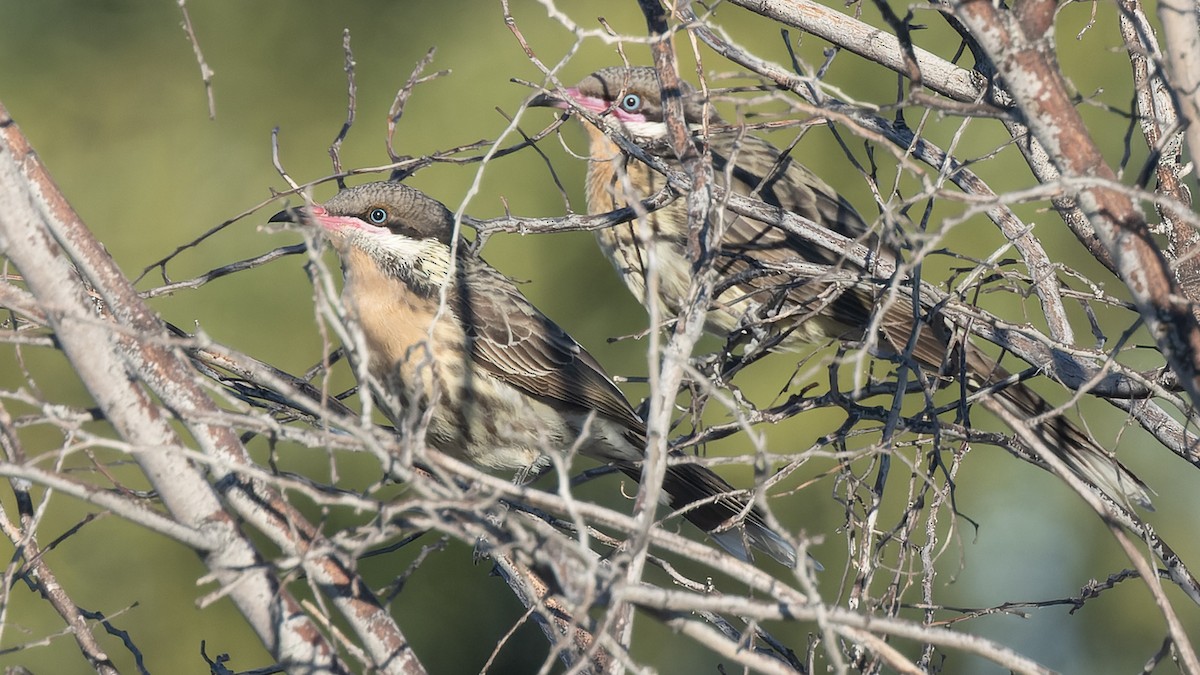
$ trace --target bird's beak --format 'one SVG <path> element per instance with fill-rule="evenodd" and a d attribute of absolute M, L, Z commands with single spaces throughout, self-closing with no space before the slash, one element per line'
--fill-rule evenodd
<path fill-rule="evenodd" d="M 282 210 L 270 217 L 268 222 L 275 223 L 297 223 L 302 222 L 303 216 L 302 210 L 297 208 L 291 208 Z"/>
<path fill-rule="evenodd" d="M 293 223 L 298 224 L 313 223 L 312 218 L 326 215 L 325 209 L 316 203 L 308 207 L 302 206 L 282 210 L 271 217 L 267 222 L 276 223 Z"/>
<path fill-rule="evenodd" d="M 562 109 L 566 110 L 570 107 L 565 100 L 551 93 L 541 93 L 533 98 L 529 103 L 529 107 L 545 107 Z"/>

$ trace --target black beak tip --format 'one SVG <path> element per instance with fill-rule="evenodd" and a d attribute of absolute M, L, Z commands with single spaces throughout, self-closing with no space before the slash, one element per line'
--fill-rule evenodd
<path fill-rule="evenodd" d="M 529 101 L 529 107 L 538 107 L 561 108 L 565 108 L 565 103 L 561 98 L 549 93 L 541 93 Z"/>
<path fill-rule="evenodd" d="M 298 209 L 293 208 L 291 209 L 285 209 L 280 211 L 269 218 L 268 222 L 273 223 L 297 223 L 301 222 L 301 214 Z"/>

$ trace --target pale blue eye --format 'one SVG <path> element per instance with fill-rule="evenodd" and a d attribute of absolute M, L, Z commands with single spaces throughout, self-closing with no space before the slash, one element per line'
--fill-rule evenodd
<path fill-rule="evenodd" d="M 630 93 L 625 95 L 620 104 L 620 107 L 627 112 L 635 112 L 640 109 L 642 102 L 641 98 L 636 94 Z"/>
<path fill-rule="evenodd" d="M 380 208 L 373 208 L 368 214 L 368 221 L 377 225 L 381 225 L 387 221 L 388 215 L 384 209 Z"/>

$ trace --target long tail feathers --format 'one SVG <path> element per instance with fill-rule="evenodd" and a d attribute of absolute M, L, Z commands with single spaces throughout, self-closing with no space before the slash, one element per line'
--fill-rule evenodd
<path fill-rule="evenodd" d="M 760 511 L 754 507 L 747 510 L 747 502 L 742 498 L 730 496 L 738 491 L 708 468 L 692 464 L 676 464 L 668 468 L 663 487 L 668 497 L 671 508 L 682 511 L 685 518 L 705 532 L 720 546 L 740 559 L 748 561 L 753 559 L 747 545 L 764 553 L 784 565 L 795 568 L 797 561 L 795 548 L 766 525 Z M 640 478 L 640 466 L 621 467 L 631 477 Z M 813 560 L 818 571 L 822 567 Z"/>
<path fill-rule="evenodd" d="M 1056 415 L 1042 422 L 1035 429 L 1050 448 L 1079 476 L 1119 504 L 1131 503 L 1147 510 L 1153 510 L 1149 488 L 1110 453 L 1097 444 L 1081 429 L 1064 416 Z M 1012 412 L 1026 419 L 1052 412 L 1055 408 L 1024 384 L 1016 384 L 999 390 L 996 401 Z"/>
<path fill-rule="evenodd" d="M 1117 460 L 1113 454 L 1098 445 L 1081 429 L 1064 416 L 1055 413 L 1055 407 L 1023 383 L 1017 382 L 1001 388 L 983 404 L 1000 406 L 1006 411 L 1022 419 L 1046 417 L 1034 429 L 1049 447 L 1081 478 L 1121 505 L 1133 504 L 1152 511 L 1149 488 Z M 925 326 L 913 349 L 913 357 L 924 366 L 947 375 L 959 368 L 958 359 L 962 352 L 955 349 L 947 355 L 950 334 L 934 325 Z M 1011 376 L 997 361 L 969 342 L 965 346 L 965 367 L 967 383 L 973 391 L 1007 380 Z M 913 329 L 911 303 L 902 298 L 887 310 L 882 326 L 884 335 L 890 347 L 898 353 L 906 349 Z M 1025 457 L 1036 462 L 1037 457 Z"/>
<path fill-rule="evenodd" d="M 1052 413 L 1056 408 L 1023 383 L 1016 383 L 998 390 L 993 400 L 1011 413 L 1025 419 L 1050 415 L 1034 428 L 1050 448 L 1080 477 L 1120 505 L 1131 503 L 1147 510 L 1153 510 L 1149 488 L 1109 452 L 1097 444 L 1085 432 L 1064 416 Z M 986 381 L 971 382 L 972 386 L 979 387 L 1008 378 L 1008 373 L 991 358 L 972 346 L 968 351 L 968 368 L 978 380 L 979 374 L 986 374 Z"/>

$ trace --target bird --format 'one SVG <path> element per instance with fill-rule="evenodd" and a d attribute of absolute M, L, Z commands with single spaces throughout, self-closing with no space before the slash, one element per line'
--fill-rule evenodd
<path fill-rule="evenodd" d="M 550 465 L 550 454 L 577 448 L 581 454 L 610 465 L 640 481 L 647 440 L 646 425 L 593 356 L 522 294 L 515 283 L 474 254 L 456 233 L 454 216 L 441 202 L 403 183 L 384 181 L 345 188 L 322 204 L 279 211 L 269 221 L 316 224 L 340 257 L 344 278 L 341 300 L 361 332 L 366 348 L 367 371 L 377 385 L 394 394 L 403 407 L 428 415 L 426 443 L 437 450 L 489 470 L 515 470 L 520 475 L 534 475 Z M 665 501 L 729 552 L 744 560 L 753 560 L 747 544 L 790 568 L 796 565 L 796 549 L 766 524 L 762 514 L 716 473 L 698 464 L 671 461 L 662 487 Z"/>
<path fill-rule="evenodd" d="M 795 351 L 807 344 L 830 341 L 864 342 L 875 310 L 882 310 L 876 352 L 885 357 L 905 352 L 916 329 L 911 295 L 902 293 L 889 304 L 880 303 L 880 292 L 861 284 L 836 284 L 820 277 L 799 277 L 786 270 L 788 262 L 806 262 L 870 276 L 847 257 L 812 244 L 799 236 L 773 224 L 717 208 L 719 240 L 714 265 L 720 279 L 705 318 L 705 330 L 723 339 L 747 334 L 750 344 L 778 351 Z M 607 130 L 581 117 L 589 145 L 585 192 L 588 214 L 607 213 L 650 197 L 667 185 L 666 177 L 624 150 L 612 139 L 617 133 L 674 171 L 683 169 L 669 145 L 659 78 L 654 67 L 613 66 L 592 73 L 561 95 L 546 91 L 531 98 L 529 105 L 572 111 L 574 106 L 595 114 Z M 843 196 L 801 163 L 762 138 L 726 126 L 710 102 L 684 81 L 680 91 L 686 123 L 695 143 L 707 143 L 716 185 L 797 215 L 868 247 L 881 260 L 899 261 L 901 253 L 878 234 Z M 1152 511 L 1149 488 L 1111 454 L 1023 382 L 1017 381 L 994 359 L 969 341 L 952 350 L 952 332 L 945 321 L 933 320 L 918 330 L 912 353 L 919 365 L 945 382 L 961 368 L 965 384 L 974 391 L 996 385 L 995 393 L 982 398 L 984 407 L 998 407 L 1020 419 L 1039 420 L 1034 427 L 1041 439 L 1074 473 L 1119 505 L 1135 504 Z M 680 313 L 695 273 L 687 252 L 688 213 L 681 199 L 628 222 L 596 231 L 598 243 L 632 293 L 644 304 L 657 301 L 671 316 Z M 647 297 L 647 245 L 657 261 L 657 296 Z M 1028 451 L 1018 455 L 1037 464 L 1036 453 Z"/>

